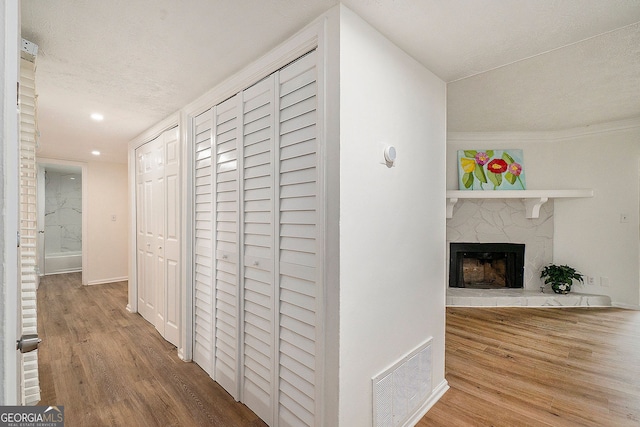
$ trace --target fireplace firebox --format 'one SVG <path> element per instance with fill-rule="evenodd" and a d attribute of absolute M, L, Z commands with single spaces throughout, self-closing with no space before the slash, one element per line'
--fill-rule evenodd
<path fill-rule="evenodd" d="M 484 289 L 523 288 L 524 252 L 525 244 L 499 243 L 450 243 L 449 287 Z"/>

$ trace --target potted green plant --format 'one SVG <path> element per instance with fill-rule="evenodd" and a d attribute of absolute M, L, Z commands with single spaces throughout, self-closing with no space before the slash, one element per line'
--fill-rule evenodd
<path fill-rule="evenodd" d="M 570 290 L 574 279 L 580 282 L 584 282 L 582 274 L 578 272 L 573 268 L 566 265 L 556 265 L 552 264 L 544 267 L 541 271 L 540 278 L 543 279 L 545 284 L 551 284 L 554 293 L 567 294 Z"/>

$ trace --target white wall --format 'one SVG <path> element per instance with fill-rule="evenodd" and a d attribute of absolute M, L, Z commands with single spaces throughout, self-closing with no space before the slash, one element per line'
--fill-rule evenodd
<path fill-rule="evenodd" d="M 88 284 L 95 284 L 126 280 L 128 273 L 128 203 L 127 164 L 122 164 L 99 162 L 90 162 L 87 168 L 87 229 L 87 239 L 85 243 L 87 247 L 87 268 L 82 279 Z M 116 215 L 116 220 L 112 222 L 112 215 Z"/>
<path fill-rule="evenodd" d="M 447 159 L 447 189 L 456 189 L 457 179 L 456 150 L 464 148 L 523 148 L 528 189 L 559 189 L 592 188 L 595 192 L 595 198 L 554 200 L 554 227 L 553 262 L 572 265 L 585 275 L 596 277 L 596 284 L 592 286 L 583 285 L 574 287 L 577 292 L 601 294 L 610 296 L 614 304 L 639 308 L 640 304 L 639 248 L 640 244 L 639 226 L 640 160 L 640 120 L 632 120 L 558 132 L 530 133 L 450 134 Z M 609 287 L 600 286 L 600 277 L 609 278 Z M 628 222 L 620 223 L 620 214 L 628 214 Z"/>
<path fill-rule="evenodd" d="M 428 338 L 433 336 L 433 387 L 444 386 L 445 254 L 445 194 L 446 90 L 443 82 L 343 6 L 340 25 L 340 354 L 340 426 L 369 426 L 372 422 L 372 378 L 400 359 Z M 384 164 L 383 151 L 386 144 L 395 145 L 398 155 L 396 166 L 389 168 Z"/>

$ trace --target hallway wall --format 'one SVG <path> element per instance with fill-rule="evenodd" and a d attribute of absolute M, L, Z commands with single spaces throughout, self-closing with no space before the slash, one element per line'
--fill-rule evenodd
<path fill-rule="evenodd" d="M 87 261 L 84 282 L 90 285 L 126 280 L 128 276 L 128 232 L 127 165 L 123 164 L 99 162 L 92 162 L 88 164 L 87 193 Z"/>

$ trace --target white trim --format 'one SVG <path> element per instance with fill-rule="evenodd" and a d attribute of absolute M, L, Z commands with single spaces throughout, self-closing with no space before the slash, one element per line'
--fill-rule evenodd
<path fill-rule="evenodd" d="M 612 302 L 611 306 L 613 307 L 631 310 L 640 311 L 640 305 L 629 304 L 617 302 Z"/>
<path fill-rule="evenodd" d="M 632 129 L 640 127 L 640 118 L 637 117 L 629 119 L 598 124 L 582 127 L 551 131 L 525 131 L 519 132 L 515 131 L 495 132 L 447 132 L 447 143 L 481 142 L 483 141 L 492 142 L 510 142 L 557 141 L 582 137 L 586 136 Z"/>
<path fill-rule="evenodd" d="M 122 276 L 120 277 L 108 278 L 96 280 L 93 280 L 87 283 L 87 285 L 99 285 L 103 284 L 119 282 L 125 281 L 129 280 L 127 276 Z"/>
<path fill-rule="evenodd" d="M 322 250 L 323 258 L 322 271 L 323 285 L 322 332 L 320 347 L 321 355 L 318 359 L 318 364 L 321 368 L 322 381 L 318 386 L 318 392 L 322 399 L 315 403 L 319 416 L 319 425 L 338 425 L 340 417 L 340 262 L 340 143 L 340 20 L 345 6 L 340 4 L 326 13 L 322 21 L 323 27 L 319 37 L 318 56 L 322 64 L 317 73 L 322 73 L 318 88 L 318 102 L 322 109 L 323 120 L 318 137 L 319 155 L 323 161 L 321 190 L 323 194 L 318 196 L 321 201 L 323 214 L 322 221 Z"/>
<path fill-rule="evenodd" d="M 194 172 L 192 154 L 188 143 L 192 122 L 182 110 L 179 117 L 179 126 L 181 151 L 180 164 L 181 193 L 180 198 L 182 202 L 181 211 L 181 227 L 180 234 L 181 238 L 180 247 L 181 254 L 180 263 L 182 280 L 181 295 L 181 317 L 180 336 L 178 348 L 178 357 L 184 361 L 192 361 L 193 328 L 188 326 L 193 324 L 193 278 L 193 271 L 191 267 L 193 260 L 192 246 L 193 242 L 193 235 L 187 231 L 194 228 L 194 212 L 189 210 L 193 202 L 193 192 L 189 190 L 194 187 Z"/>
<path fill-rule="evenodd" d="M 3 235 L 0 250 L 1 263 L 0 292 L 4 295 L 0 300 L 3 315 L 0 315 L 0 332 L 3 355 L 0 370 L 0 405 L 17 405 L 21 399 L 20 378 L 20 366 L 21 360 L 15 346 L 21 326 L 19 309 L 20 305 L 19 293 L 17 236 L 19 224 L 19 199 L 18 195 L 19 183 L 19 163 L 18 146 L 15 142 L 19 137 L 19 121 L 17 107 L 17 84 L 19 76 L 19 47 L 20 37 L 19 2 L 5 0 L 0 3 L 0 21 L 3 25 L 0 38 L 0 76 L 3 82 L 0 91 L 0 114 L 2 125 L 0 132 L 0 161 L 2 165 L 0 169 L 4 183 L 3 189 L 2 216 L 0 223 Z"/>
<path fill-rule="evenodd" d="M 443 380 L 434 390 L 431 395 L 417 411 L 414 415 L 409 418 L 403 425 L 403 427 L 412 427 L 416 425 L 427 413 L 433 406 L 446 392 L 450 388 L 447 381 Z"/>

